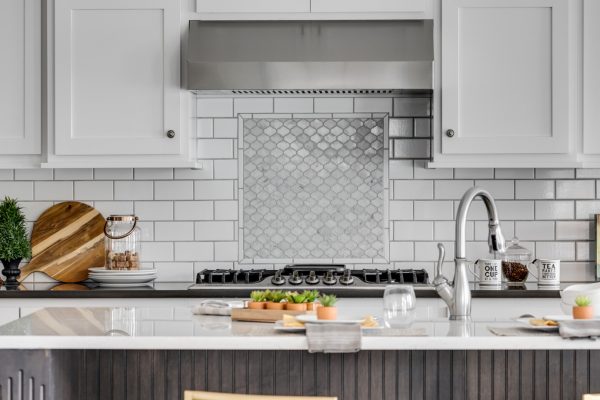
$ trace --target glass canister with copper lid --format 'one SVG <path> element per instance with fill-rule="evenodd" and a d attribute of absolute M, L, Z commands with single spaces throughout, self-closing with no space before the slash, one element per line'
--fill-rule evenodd
<path fill-rule="evenodd" d="M 107 219 L 104 227 L 105 239 L 105 249 L 106 255 L 105 268 L 112 270 L 136 270 L 140 269 L 141 230 L 138 224 L 138 217 L 134 215 L 110 215 Z"/>

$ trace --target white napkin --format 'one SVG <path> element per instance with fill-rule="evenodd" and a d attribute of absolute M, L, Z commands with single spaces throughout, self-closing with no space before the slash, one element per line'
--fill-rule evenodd
<path fill-rule="evenodd" d="M 357 352 L 361 349 L 362 341 L 362 333 L 360 324 L 321 324 L 305 323 L 308 346 L 308 351 L 311 353 L 319 352 L 330 353 L 346 353 Z"/>
<path fill-rule="evenodd" d="M 210 300 L 205 300 L 196 305 L 193 306 L 192 309 L 193 314 L 200 315 L 218 315 L 227 316 L 231 315 L 232 308 L 244 308 L 244 301 L 235 301 L 227 302 L 220 300 Z"/>
<path fill-rule="evenodd" d="M 596 320 L 566 320 L 564 321 L 560 321 L 559 330 L 561 337 L 573 339 L 578 338 L 587 338 L 595 340 L 600 336 L 600 321 Z"/>

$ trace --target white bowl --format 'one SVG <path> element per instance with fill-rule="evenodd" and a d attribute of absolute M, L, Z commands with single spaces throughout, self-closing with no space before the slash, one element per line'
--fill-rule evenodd
<path fill-rule="evenodd" d="M 575 303 L 575 299 L 579 296 L 586 296 L 590 298 L 594 307 L 595 305 L 595 315 L 600 316 L 600 282 L 596 283 L 571 285 L 560 292 L 561 298 L 561 309 L 567 314 L 571 314 L 571 310 Z"/>

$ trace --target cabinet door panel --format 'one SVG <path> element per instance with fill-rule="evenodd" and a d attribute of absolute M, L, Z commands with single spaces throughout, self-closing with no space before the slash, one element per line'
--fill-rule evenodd
<path fill-rule="evenodd" d="M 425 13 L 429 8 L 430 4 L 429 0 L 373 0 L 369 1 L 359 0 L 311 0 L 311 12 L 395 12 L 418 13 Z"/>
<path fill-rule="evenodd" d="M 568 115 L 568 53 L 567 26 L 568 20 L 566 0 L 444 0 L 443 5 L 442 50 L 442 152 L 446 154 L 568 153 L 569 120 Z M 444 133 L 452 129 L 455 135 L 451 138 Z"/>
<path fill-rule="evenodd" d="M 55 102 L 56 124 L 55 139 L 57 155 L 180 154 L 179 114 L 179 2 L 170 0 L 57 0 L 55 19 Z M 175 130 L 175 138 L 167 137 L 167 130 Z"/>
<path fill-rule="evenodd" d="M 197 12 L 202 13 L 266 13 L 305 12 L 310 12 L 310 0 L 197 0 Z"/>
<path fill-rule="evenodd" d="M 583 87 L 584 91 L 583 121 L 584 137 L 583 150 L 585 154 L 600 154 L 600 23 L 600 1 L 596 0 L 584 0 L 584 22 L 583 47 L 584 70 L 583 75 L 584 83 Z"/>
<path fill-rule="evenodd" d="M 40 154 L 41 132 L 41 83 L 41 6 L 39 0 L 1 0 L 0 5 L 0 50 L 2 57 L 0 64 L 0 154 L 13 155 Z"/>

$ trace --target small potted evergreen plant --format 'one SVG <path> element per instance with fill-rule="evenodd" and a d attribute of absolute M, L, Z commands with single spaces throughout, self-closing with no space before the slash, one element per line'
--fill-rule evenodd
<path fill-rule="evenodd" d="M 266 309 L 277 310 L 283 310 L 286 304 L 282 301 L 286 298 L 286 294 L 283 291 L 279 290 L 273 290 L 275 291 L 271 291 L 268 298 L 268 302 L 266 304 Z"/>
<path fill-rule="evenodd" d="M 0 260 L 4 267 L 2 272 L 6 279 L 6 287 L 15 287 L 19 285 L 17 279 L 20 274 L 19 266 L 22 259 L 31 257 L 31 246 L 27 234 L 25 223 L 25 217 L 20 206 L 15 199 L 5 197 L 4 201 L 0 204 Z"/>
<path fill-rule="evenodd" d="M 286 297 L 287 301 L 286 306 L 286 310 L 295 311 L 306 311 L 307 307 L 305 293 L 299 293 L 294 291 L 286 292 Z"/>
<path fill-rule="evenodd" d="M 578 296 L 575 300 L 575 305 L 572 310 L 573 318 L 576 319 L 592 319 L 594 316 L 594 310 L 591 304 L 591 299 L 587 296 Z"/>
<path fill-rule="evenodd" d="M 335 307 L 337 300 L 336 295 L 324 295 L 319 296 L 319 303 L 322 305 L 316 309 L 317 315 L 317 319 L 324 320 L 335 320 L 337 317 L 337 307 Z"/>
<path fill-rule="evenodd" d="M 251 309 L 264 309 L 266 304 L 266 298 L 268 294 L 268 291 L 252 291 L 250 294 L 251 301 L 248 304 L 248 308 Z"/>

